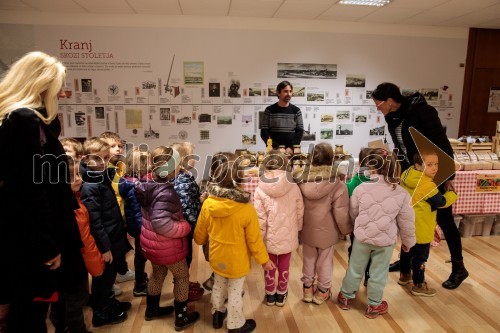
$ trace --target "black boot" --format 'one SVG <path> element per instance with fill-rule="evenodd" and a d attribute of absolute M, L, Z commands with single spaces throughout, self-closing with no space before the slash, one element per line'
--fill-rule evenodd
<path fill-rule="evenodd" d="M 442 283 L 442 286 L 447 289 L 454 289 L 458 288 L 461 283 L 467 278 L 469 274 L 467 270 L 465 269 L 464 265 L 463 260 L 459 260 L 461 261 L 451 261 L 452 263 L 452 272 L 448 280 Z"/>
<path fill-rule="evenodd" d="M 400 270 L 400 260 L 395 261 L 394 263 L 390 264 L 389 268 L 389 272 L 401 271 Z"/>
<path fill-rule="evenodd" d="M 147 300 L 147 307 L 145 313 L 145 320 L 148 321 L 152 320 L 156 318 L 159 318 L 167 316 L 174 312 L 174 307 L 170 306 L 165 307 L 161 307 L 159 306 L 160 298 L 161 295 L 147 295 L 146 302 Z"/>
<path fill-rule="evenodd" d="M 223 322 L 227 314 L 227 309 L 225 312 L 215 311 L 213 315 L 213 327 L 214 329 L 218 329 L 222 328 L 223 324 Z"/>
<path fill-rule="evenodd" d="M 187 312 L 187 301 L 181 302 L 174 300 L 175 314 L 176 317 L 175 322 L 175 331 L 181 331 L 194 323 L 199 319 L 200 315 L 198 312 L 194 312 L 190 313 Z"/>
<path fill-rule="evenodd" d="M 256 324 L 255 320 L 251 319 L 248 319 L 242 327 L 234 329 L 229 329 L 228 332 L 231 333 L 247 333 L 251 332 L 256 328 Z"/>
<path fill-rule="evenodd" d="M 103 308 L 99 310 L 93 310 L 92 326 L 97 327 L 109 324 L 115 324 L 123 322 L 127 319 L 127 315 L 125 311 L 120 311 L 117 307 L 112 304 L 108 304 Z"/>

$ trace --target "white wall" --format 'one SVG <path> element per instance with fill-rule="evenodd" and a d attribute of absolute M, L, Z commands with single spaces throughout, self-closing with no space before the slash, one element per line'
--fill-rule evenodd
<path fill-rule="evenodd" d="M 341 109 L 368 116 L 366 124 L 354 124 L 354 136 L 334 137 L 331 144 L 342 144 L 357 157 L 359 148 L 377 137 L 369 136 L 369 129 L 383 123 L 383 117 L 375 110 L 371 101 L 359 98 L 365 90 L 349 90 L 350 102 L 345 98 L 345 77 L 349 74 L 365 74 L 367 89 L 372 90 L 379 82 L 390 81 L 405 89 L 438 88 L 446 84 L 452 100 L 439 110 L 442 121 L 447 127 L 449 136 L 457 136 L 458 130 L 464 71 L 458 64 L 465 62 L 467 43 L 467 29 L 398 26 L 280 20 L 141 16 L 54 15 L 49 13 L 41 15 L 24 14 L 17 17 L 0 11 L 0 22 L 13 24 L 1 25 L 0 56 L 8 62 L 14 53 L 21 54 L 32 47 L 60 57 L 62 53 L 111 53 L 114 58 L 62 59 L 68 66 L 68 89 L 72 91 L 72 97 L 61 102 L 66 136 L 96 135 L 105 130 L 117 130 L 123 138 L 136 144 L 145 142 L 151 146 L 166 144 L 183 139 L 194 142 L 200 155 L 243 147 L 240 136 L 257 134 L 257 145 L 243 146 L 251 150 L 264 150 L 255 121 L 258 112 L 277 99 L 273 97 L 225 98 L 208 98 L 208 82 L 219 81 L 222 87 L 228 87 L 232 78 L 241 82 L 240 92 L 261 83 L 263 88 L 279 83 L 276 72 L 277 62 L 337 64 L 338 76 L 336 80 L 304 79 L 288 79 L 297 86 L 304 86 L 307 91 L 320 91 L 328 95 L 326 102 L 308 102 L 303 98 L 293 98 L 292 102 L 301 107 L 306 125 L 319 132 L 321 128 L 334 128 L 338 119 L 332 124 L 320 124 L 321 114 L 334 114 Z M 199 124 L 197 120 L 192 120 L 190 126 L 159 120 L 159 109 L 167 107 L 178 111 L 177 117 L 194 117 L 202 113 L 208 113 L 215 117 L 225 115 L 233 118 L 233 125 Z M 183 85 L 183 61 L 198 61 L 204 63 L 204 85 Z M 174 98 L 154 90 L 142 89 L 142 82 L 166 83 L 174 53 L 175 57 L 170 83 L 179 87 L 184 93 Z M 125 128 L 125 109 L 141 110 L 143 128 Z M 69 44 L 61 44 L 61 40 L 92 43 L 92 50 L 61 50 Z M 90 94 L 76 91 L 76 82 L 81 83 L 81 79 L 92 79 L 92 90 Z M 84 112 L 91 121 L 82 128 L 77 128 L 73 116 L 78 112 Z M 150 126 L 161 135 L 158 140 L 145 140 L 144 133 Z M 104 108 L 108 122 L 95 120 L 95 106 Z M 144 68 L 116 68 L 126 63 L 145 63 Z M 200 130 L 210 130 L 210 140 L 200 140 Z M 115 98 L 107 90 L 112 85 L 118 86 L 120 92 Z M 252 124 L 241 124 L 242 115 L 252 115 Z M 104 71 L 104 63 L 108 63 L 108 70 Z M 202 98 L 202 87 L 207 95 Z M 186 138 L 180 132 L 185 130 Z"/>

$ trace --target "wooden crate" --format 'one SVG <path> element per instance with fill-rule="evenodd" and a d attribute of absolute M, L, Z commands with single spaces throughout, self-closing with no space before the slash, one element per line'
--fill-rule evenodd
<path fill-rule="evenodd" d="M 467 151 L 473 151 L 492 152 L 493 150 L 493 143 L 491 142 L 487 142 L 489 143 L 473 143 L 467 144 Z"/>
<path fill-rule="evenodd" d="M 492 151 L 498 155 L 500 154 L 500 136 L 494 136 L 496 137 L 492 137 L 493 149 Z"/>

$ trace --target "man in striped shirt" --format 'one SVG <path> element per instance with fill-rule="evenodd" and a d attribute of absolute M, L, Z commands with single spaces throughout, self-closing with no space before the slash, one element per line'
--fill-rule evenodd
<path fill-rule="evenodd" d="M 265 144 L 270 137 L 272 140 L 273 148 L 277 148 L 281 145 L 285 145 L 287 153 L 293 153 L 293 145 L 299 145 L 302 139 L 303 131 L 303 121 L 301 111 L 298 107 L 290 103 L 293 92 L 293 87 L 291 83 L 287 81 L 282 81 L 277 86 L 276 93 L 277 91 L 278 102 L 266 108 L 261 123 L 261 137 Z"/>

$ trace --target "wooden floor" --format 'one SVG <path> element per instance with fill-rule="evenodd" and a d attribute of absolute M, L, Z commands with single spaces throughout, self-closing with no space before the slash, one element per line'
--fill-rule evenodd
<path fill-rule="evenodd" d="M 335 300 L 347 267 L 347 253 L 348 241 L 341 241 L 336 247 L 334 258 L 334 275 L 332 289 L 334 297 L 323 305 L 308 304 L 301 301 L 302 295 L 301 273 L 302 261 L 300 251 L 293 253 L 291 264 L 288 303 L 283 307 L 270 307 L 263 303 L 264 289 L 262 268 L 255 264 L 245 283 L 244 312 L 247 318 L 254 318 L 258 324 L 255 332 L 283 333 L 290 332 L 463 332 L 500 332 L 500 236 L 483 237 L 462 238 L 466 266 L 470 274 L 469 278 L 456 290 L 447 290 L 441 287 L 441 283 L 446 279 L 451 271 L 451 264 L 444 262 L 450 257 L 445 240 L 439 246 L 431 249 L 431 254 L 427 265 L 426 276 L 429 286 L 438 290 L 436 297 L 416 297 L 409 293 L 410 285 L 403 287 L 397 284 L 399 273 L 390 273 L 384 296 L 389 305 L 389 312 L 375 319 L 367 319 L 363 315 L 366 305 L 366 290 L 362 285 L 351 310 L 343 311 L 337 305 Z M 91 328 L 92 332 L 127 333 L 159 333 L 174 332 L 174 317 L 150 321 L 143 320 L 147 299 L 132 296 L 133 281 L 118 284 L 125 291 L 119 300 L 132 302 L 132 308 L 128 313 L 128 319 L 122 324 Z M 212 324 L 210 293 L 206 292 L 202 300 L 189 305 L 189 311 L 200 311 L 201 318 L 196 324 L 188 328 L 184 332 L 226 332 L 226 329 L 214 330 Z M 210 269 L 205 261 L 199 247 L 195 247 L 195 257 L 191 270 L 191 281 L 203 281 L 210 275 Z M 164 286 L 161 305 L 169 305 L 173 303 L 172 288 L 172 280 L 170 272 Z M 90 309 L 86 309 L 86 322 L 90 325 L 92 315 Z M 130 268 L 133 257 L 129 255 L 128 260 Z M 397 258 L 398 252 L 394 250 L 393 259 Z M 148 263 L 147 272 L 151 269 Z M 55 331 L 51 327 L 49 332 Z"/>

